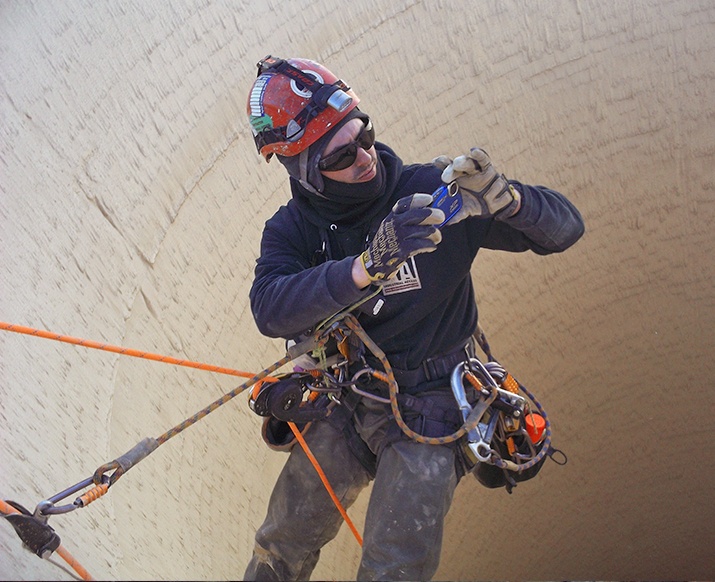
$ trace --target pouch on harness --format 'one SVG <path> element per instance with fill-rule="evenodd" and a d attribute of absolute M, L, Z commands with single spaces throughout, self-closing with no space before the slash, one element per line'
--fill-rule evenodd
<path fill-rule="evenodd" d="M 262 428 L 262 438 L 272 450 L 288 452 L 296 445 L 296 439 L 288 423 L 293 421 L 304 436 L 314 422 L 326 420 L 342 433 L 352 453 L 374 478 L 376 471 L 376 457 L 360 437 L 351 421 L 351 417 L 360 398 L 359 394 L 345 388 L 336 388 L 325 381 L 326 377 L 318 368 L 308 371 L 296 372 L 279 375 L 276 383 L 265 382 L 254 387 L 249 403 L 250 408 L 257 414 L 264 417 Z"/>
<path fill-rule="evenodd" d="M 468 348 L 441 357 L 445 364 L 438 375 L 444 383 L 429 374 L 425 376 L 429 385 L 450 383 L 452 392 L 440 390 L 412 394 L 399 392 L 395 378 L 401 373 L 392 369 L 382 353 L 378 358 L 389 373 L 375 369 L 364 356 L 366 347 L 375 356 L 380 350 L 355 322 L 350 329 L 338 328 L 338 353 L 320 362 L 311 359 L 316 368 L 280 375 L 277 382 L 256 384 L 249 402 L 251 410 L 264 417 L 263 438 L 272 449 L 290 450 L 296 441 L 288 422 L 294 422 L 304 434 L 313 422 L 326 420 L 342 431 L 352 451 L 373 476 L 377 459 L 358 434 L 351 419 L 358 402 L 363 396 L 391 404 L 396 424 L 386 436 L 388 442 L 404 436 L 429 444 L 454 444 L 458 451 L 458 474 L 472 472 L 479 483 L 489 488 L 505 487 L 509 494 L 517 483 L 531 479 L 539 473 L 547 456 L 552 456 L 550 423 L 539 402 L 485 351 L 491 360 L 483 365 Z M 381 390 L 370 392 L 359 379 L 369 377 L 387 383 L 390 390 L 388 399 Z M 444 373 L 453 366 L 451 377 Z M 356 342 L 356 334 L 364 343 Z"/>
<path fill-rule="evenodd" d="M 474 358 L 455 368 L 451 380 L 452 390 L 465 418 L 480 406 L 486 409 L 475 429 L 469 432 L 462 450 L 474 464 L 472 471 L 479 483 L 488 488 L 505 487 L 509 494 L 517 483 L 532 479 L 539 473 L 547 457 L 552 457 L 556 450 L 552 448 L 550 424 L 545 412 L 534 396 L 493 359 L 485 364 Z M 465 378 L 477 392 L 478 400 L 471 404 L 466 397 L 464 382 Z M 495 397 L 487 407 L 485 402 L 490 393 Z M 563 457 L 563 465 L 566 461 L 565 455 L 558 451 Z M 523 392 L 527 397 L 520 395 L 519 391 Z"/>

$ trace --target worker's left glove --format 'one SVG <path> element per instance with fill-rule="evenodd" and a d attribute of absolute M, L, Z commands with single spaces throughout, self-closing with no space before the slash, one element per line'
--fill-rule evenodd
<path fill-rule="evenodd" d="M 372 283 L 379 283 L 389 278 L 397 272 L 408 258 L 415 254 L 434 251 L 442 238 L 441 232 L 435 227 L 444 221 L 445 217 L 443 210 L 428 207 L 433 197 L 429 194 L 418 193 L 399 199 L 379 226 L 367 249 L 360 257 L 360 262 Z"/>
<path fill-rule="evenodd" d="M 444 155 L 434 159 L 432 163 L 443 171 L 441 177 L 442 181 L 448 184 L 456 180 L 462 194 L 463 204 L 462 209 L 448 222 L 452 224 L 458 222 L 469 216 L 494 217 L 499 220 L 507 218 L 514 214 L 520 205 L 520 194 L 507 181 L 506 177 L 502 174 L 497 173 L 487 153 L 479 148 L 471 148 L 469 154 L 459 156 L 453 160 Z"/>

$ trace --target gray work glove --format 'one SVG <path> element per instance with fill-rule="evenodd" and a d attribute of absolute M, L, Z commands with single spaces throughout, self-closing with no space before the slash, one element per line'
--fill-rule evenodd
<path fill-rule="evenodd" d="M 462 208 L 448 224 L 454 224 L 470 216 L 488 217 L 493 216 L 499 220 L 507 218 L 515 213 L 520 203 L 520 195 L 507 181 L 506 176 L 497 173 L 487 153 L 479 148 L 471 148 L 469 154 L 459 156 L 453 160 L 444 155 L 434 159 L 432 163 L 443 171 L 441 176 L 442 182 L 449 183 L 455 180 L 460 188 L 463 200 Z"/>
<path fill-rule="evenodd" d="M 445 220 L 445 214 L 439 209 L 428 207 L 432 200 L 431 194 L 418 193 L 399 199 L 390 212 L 381 223 L 366 251 L 359 257 L 371 283 L 379 283 L 395 274 L 409 257 L 419 253 L 434 251 L 442 238 L 441 232 L 435 227 Z"/>

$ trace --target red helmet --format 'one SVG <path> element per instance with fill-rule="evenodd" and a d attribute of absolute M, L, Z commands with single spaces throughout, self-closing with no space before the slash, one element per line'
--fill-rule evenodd
<path fill-rule="evenodd" d="M 272 155 L 294 156 L 306 149 L 329 131 L 359 103 L 359 98 L 347 85 L 326 68 L 311 60 L 296 58 L 285 60 L 269 56 L 258 63 L 258 75 L 250 92 L 247 105 L 247 113 L 258 151 L 268 161 Z"/>

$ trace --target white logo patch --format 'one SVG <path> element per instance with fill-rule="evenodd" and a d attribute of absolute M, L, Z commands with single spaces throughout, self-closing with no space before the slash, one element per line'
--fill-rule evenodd
<path fill-rule="evenodd" d="M 307 99 L 311 97 L 312 93 L 308 90 L 304 88 L 300 89 L 294 79 L 291 79 L 290 83 L 290 87 L 293 92 L 297 95 L 303 98 Z M 316 72 L 311 70 L 302 70 L 302 72 L 311 77 L 317 80 L 319 83 L 324 84 L 322 76 Z"/>
<path fill-rule="evenodd" d="M 383 294 L 386 296 L 421 289 L 421 283 L 414 259 L 414 257 L 410 257 L 410 259 L 404 263 L 399 271 L 392 277 L 383 284 Z"/>
<path fill-rule="evenodd" d="M 255 82 L 250 95 L 249 105 L 250 103 L 250 115 L 257 117 L 263 116 L 264 112 L 262 102 L 266 86 L 272 75 L 262 74 Z"/>

